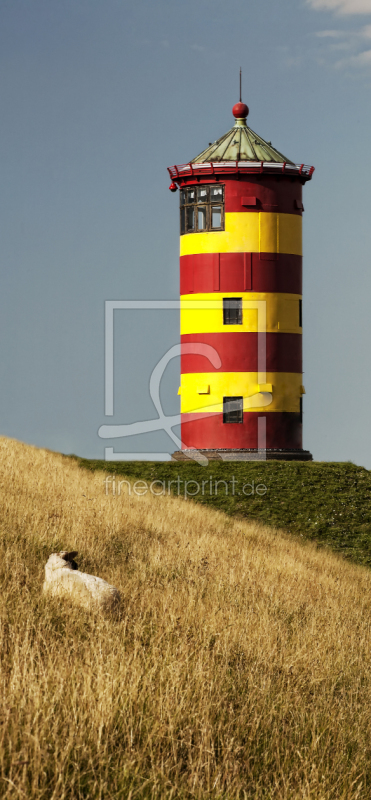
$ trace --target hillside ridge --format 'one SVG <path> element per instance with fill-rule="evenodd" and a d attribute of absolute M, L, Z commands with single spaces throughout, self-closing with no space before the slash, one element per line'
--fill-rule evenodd
<path fill-rule="evenodd" d="M 294 463 L 290 462 L 210 463 L 207 468 L 194 463 L 112 462 L 83 459 L 77 460 L 81 467 L 91 470 L 104 470 L 110 475 L 125 476 L 133 481 L 140 478 L 150 482 L 154 480 L 165 481 L 166 486 L 179 475 L 183 481 L 178 488 L 173 482 L 171 492 L 184 497 L 184 482 L 194 480 L 201 488 L 194 497 L 190 486 L 190 498 L 194 501 L 221 510 L 230 515 L 249 519 L 280 528 L 331 549 L 346 558 L 360 564 L 371 566 L 371 472 L 350 462 L 320 462 Z M 256 491 L 260 483 L 266 486 L 267 491 L 260 494 Z M 228 494 L 223 486 L 222 480 L 227 482 Z M 216 492 L 214 482 L 220 482 Z M 235 481 L 233 494 L 232 477 Z M 213 484 L 210 490 L 210 476 Z M 204 494 L 201 487 L 204 480 Z"/>

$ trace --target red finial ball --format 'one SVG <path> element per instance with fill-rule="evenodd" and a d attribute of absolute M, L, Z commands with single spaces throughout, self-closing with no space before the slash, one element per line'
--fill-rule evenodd
<path fill-rule="evenodd" d="M 239 118 L 239 119 L 247 117 L 249 113 L 249 109 L 247 105 L 245 103 L 239 102 L 234 105 L 232 112 L 235 118 Z"/>

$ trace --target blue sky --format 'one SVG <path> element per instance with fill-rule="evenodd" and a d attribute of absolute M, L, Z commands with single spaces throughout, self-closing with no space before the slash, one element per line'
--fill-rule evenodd
<path fill-rule="evenodd" d="M 103 458 L 106 443 L 121 451 L 171 451 L 175 448 L 164 432 L 150 433 L 123 441 L 102 441 L 96 432 L 104 422 L 129 423 L 157 416 L 148 392 L 149 374 L 162 355 L 179 340 L 177 312 L 117 312 L 115 327 L 115 417 L 104 417 L 104 300 L 175 299 L 178 293 L 178 196 L 170 194 L 167 166 L 188 161 L 232 126 L 231 108 L 238 98 L 238 70 L 243 68 L 243 99 L 250 107 L 249 125 L 294 161 L 315 165 L 316 172 L 304 195 L 304 322 L 305 446 L 319 460 L 352 460 L 371 469 L 371 436 L 369 419 L 371 318 L 369 298 L 371 294 L 371 145 L 371 0 L 169 0 L 31 0 L 3 0 L 0 7 L 0 141 L 1 145 L 0 254 L 2 285 L 0 300 L 0 433 L 46 448 Z M 161 388 L 165 413 L 178 413 L 179 364 L 175 361 L 168 366 Z"/>

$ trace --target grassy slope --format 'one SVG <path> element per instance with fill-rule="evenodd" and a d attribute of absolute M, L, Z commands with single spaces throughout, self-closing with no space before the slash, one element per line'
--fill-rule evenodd
<path fill-rule="evenodd" d="M 219 511 L 175 498 L 104 495 L 103 473 L 83 471 L 73 460 L 0 438 L 0 796 L 36 800 L 171 800 L 369 800 L 371 793 L 371 629 L 371 571 L 260 524 L 227 516 Z M 103 617 L 75 608 L 66 601 L 44 597 L 41 590 L 45 562 L 51 551 L 77 549 L 79 569 L 99 575 L 121 589 L 123 606 L 118 617 Z"/>
<path fill-rule="evenodd" d="M 371 566 L 371 472 L 350 463 L 308 463 L 272 462 L 247 464 L 214 462 L 205 468 L 196 464 L 139 462 L 112 463 L 79 459 L 80 465 L 91 470 L 99 469 L 114 474 L 150 481 L 156 479 L 168 482 L 177 478 L 201 482 L 213 475 L 212 491 L 210 495 L 209 484 L 204 487 L 205 494 L 196 496 L 195 500 L 224 511 L 229 514 L 257 520 L 276 527 L 280 527 L 331 548 L 357 563 Z M 254 488 L 261 483 L 267 485 L 266 495 L 243 496 L 242 485 L 255 482 Z M 215 495 L 215 479 L 229 481 L 228 494 L 222 484 Z M 238 482 L 235 486 L 235 496 L 231 494 L 231 479 L 233 474 Z M 184 494 L 184 483 L 179 483 L 180 489 Z M 177 493 L 178 487 L 173 485 L 172 490 Z M 195 491 L 196 487 L 191 486 L 189 491 Z"/>

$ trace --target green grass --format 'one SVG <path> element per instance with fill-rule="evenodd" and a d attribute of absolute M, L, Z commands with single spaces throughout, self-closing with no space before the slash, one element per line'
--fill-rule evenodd
<path fill-rule="evenodd" d="M 169 481 L 180 481 L 170 486 L 170 492 L 184 496 L 185 481 L 197 481 L 200 486 L 199 492 L 191 501 L 213 506 L 229 514 L 256 520 L 281 528 L 339 552 L 345 557 L 356 563 L 371 566 L 371 472 L 352 463 L 300 462 L 233 463 L 213 462 L 206 468 L 195 463 L 115 462 L 96 461 L 78 458 L 79 466 L 89 470 L 103 470 L 118 480 L 127 477 L 132 481 L 142 480 L 150 483 L 155 480 L 165 482 L 166 494 L 169 490 Z M 221 484 L 215 492 L 215 481 L 228 481 L 227 487 Z M 187 487 L 191 493 L 197 491 L 197 486 L 193 483 Z M 257 494 L 256 488 L 263 492 L 262 483 L 268 490 L 263 494 Z M 155 491 L 162 492 L 162 484 L 156 484 Z M 253 483 L 253 489 L 246 487 L 244 496 L 243 487 Z M 111 494 L 113 486 L 109 482 L 107 489 Z M 234 493 L 232 482 L 235 478 Z"/>

